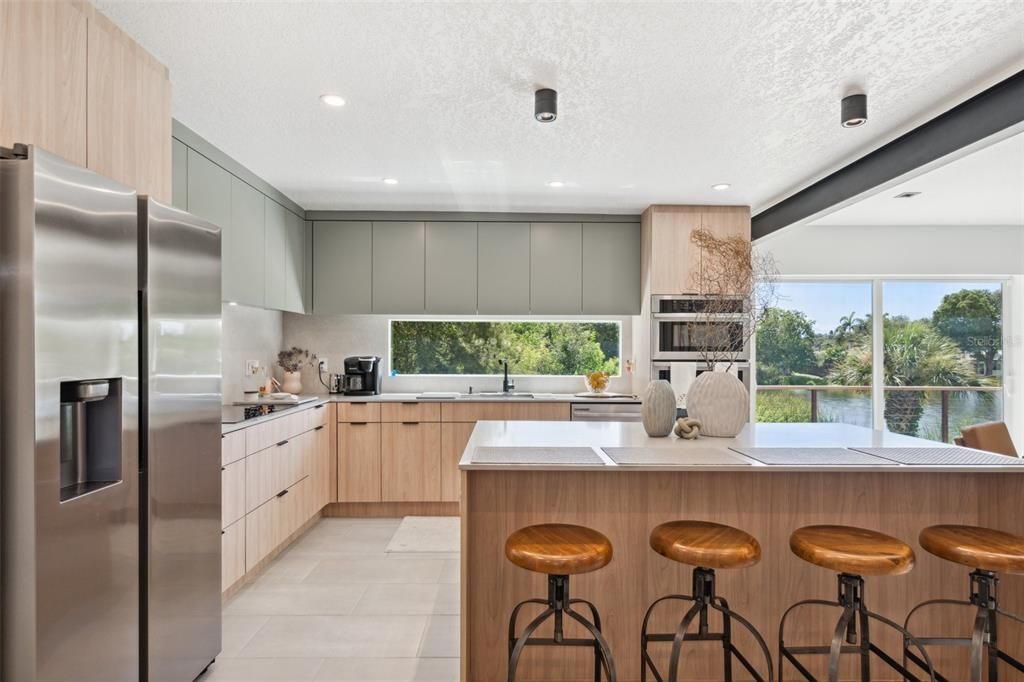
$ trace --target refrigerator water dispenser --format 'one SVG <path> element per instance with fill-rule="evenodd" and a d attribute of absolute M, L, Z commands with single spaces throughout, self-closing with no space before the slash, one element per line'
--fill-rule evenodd
<path fill-rule="evenodd" d="M 93 379 L 60 382 L 60 473 L 61 477 L 60 500 L 63 503 L 105 487 L 117 484 L 122 480 L 122 440 L 121 379 Z"/>

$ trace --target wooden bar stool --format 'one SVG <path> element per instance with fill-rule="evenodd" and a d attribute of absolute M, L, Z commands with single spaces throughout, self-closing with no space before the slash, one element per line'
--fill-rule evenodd
<path fill-rule="evenodd" d="M 906 619 L 907 628 L 915 613 L 925 607 L 938 604 L 972 606 L 977 608 L 972 634 L 968 637 L 940 637 L 918 638 L 923 645 L 956 646 L 970 647 L 970 673 L 972 682 L 982 682 L 983 661 L 987 652 L 989 682 L 997 682 L 1000 660 L 1020 673 L 1024 673 L 1024 663 L 999 650 L 997 636 L 997 614 L 1024 624 L 1024 618 L 1004 611 L 998 607 L 996 572 L 1024 574 L 1024 538 L 989 528 L 957 525 L 935 525 L 920 531 L 919 542 L 924 549 L 935 556 L 974 569 L 969 575 L 970 585 L 970 600 L 937 599 L 924 602 L 911 610 Z M 904 657 L 921 667 L 922 660 L 908 649 Z M 946 681 L 945 677 L 937 675 L 937 680 Z"/>
<path fill-rule="evenodd" d="M 695 567 L 692 574 L 693 595 L 667 595 L 652 603 L 644 617 L 641 636 L 641 681 L 646 682 L 649 668 L 657 682 L 665 682 L 649 653 L 648 646 L 650 642 L 672 642 L 667 681 L 674 682 L 678 679 L 681 648 L 685 641 L 720 641 L 724 651 L 724 681 L 732 682 L 732 665 L 734 656 L 758 682 L 766 680 L 732 643 L 732 620 L 738 622 L 751 633 L 761 649 L 766 661 L 769 682 L 775 680 L 770 652 L 760 633 L 743 617 L 731 610 L 726 600 L 715 594 L 715 569 L 745 568 L 757 564 L 761 557 L 761 546 L 753 536 L 737 528 L 705 521 L 675 521 L 659 525 L 651 533 L 650 546 L 657 553 L 669 559 Z M 692 604 L 683 617 L 674 633 L 648 633 L 648 624 L 656 605 L 670 600 L 678 600 Z M 722 613 L 723 627 L 720 633 L 709 632 L 708 608 Z M 694 619 L 698 619 L 698 631 L 691 634 L 688 630 Z"/>
<path fill-rule="evenodd" d="M 610 682 L 616 682 L 616 674 L 610 650 L 601 633 L 600 617 L 595 606 L 590 601 L 569 598 L 569 576 L 596 571 L 611 562 L 613 552 L 611 542 L 598 531 L 581 526 L 562 524 L 541 524 L 526 527 L 513 532 L 506 541 L 505 554 L 509 561 L 523 569 L 548 575 L 548 599 L 531 599 L 521 602 L 514 607 L 509 621 L 509 645 L 508 682 L 514 682 L 519 660 L 526 646 L 585 646 L 594 648 L 594 680 L 600 682 L 602 667 Z M 516 635 L 518 612 L 527 604 L 542 604 L 546 609 L 530 622 L 520 635 Z M 593 638 L 565 638 L 563 630 L 564 616 L 572 618 L 589 631 Z M 553 638 L 533 638 L 533 633 L 550 618 L 554 619 Z M 582 604 L 589 608 L 593 621 L 589 621 L 570 607 L 575 604 Z"/>
<path fill-rule="evenodd" d="M 791 551 L 805 561 L 838 573 L 838 600 L 834 602 L 814 599 L 798 602 L 784 611 L 779 630 L 779 678 L 784 680 L 784 662 L 789 661 L 805 679 L 813 682 L 817 680 L 795 656 L 829 654 L 828 681 L 838 681 L 840 657 L 845 653 L 859 654 L 861 681 L 870 681 L 871 654 L 907 679 L 920 682 L 905 666 L 871 642 L 869 624 L 872 619 L 901 632 L 908 647 L 912 646 L 920 652 L 923 666 L 932 682 L 936 680 L 929 656 L 920 642 L 904 627 L 868 609 L 864 599 L 864 576 L 891 576 L 909 573 L 915 564 L 915 556 L 911 547 L 902 541 L 872 530 L 837 525 L 815 525 L 801 528 L 793 532 L 790 538 Z M 793 610 L 806 604 L 842 608 L 829 646 L 785 646 L 784 639 L 786 620 Z"/>

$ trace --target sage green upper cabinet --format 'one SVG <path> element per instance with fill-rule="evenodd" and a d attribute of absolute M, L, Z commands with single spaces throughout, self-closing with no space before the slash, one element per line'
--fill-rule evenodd
<path fill-rule="evenodd" d="M 343 221 L 318 221 L 313 223 L 313 313 L 318 314 L 363 314 L 372 312 L 372 300 L 371 296 L 373 227 L 371 222 Z"/>
<path fill-rule="evenodd" d="M 232 209 L 231 191 L 232 177 L 227 171 L 192 149 L 187 149 L 186 165 L 187 169 L 187 211 L 220 227 L 222 232 L 222 300 L 235 300 L 228 295 L 232 292 L 230 270 L 227 260 L 233 252 Z"/>
<path fill-rule="evenodd" d="M 426 312 L 442 314 L 475 314 L 477 309 L 477 224 L 470 222 L 427 222 L 425 226 L 425 298 Z"/>
<path fill-rule="evenodd" d="M 641 302 L 640 247 L 640 227 L 638 223 L 583 223 L 582 228 L 582 313 L 587 314 L 612 315 L 636 315 L 640 313 Z"/>
<path fill-rule="evenodd" d="M 582 310 L 582 223 L 530 223 L 530 313 L 535 314 L 580 314 Z"/>
<path fill-rule="evenodd" d="M 374 222 L 372 226 L 372 312 L 377 313 L 423 313 L 425 309 L 424 285 L 425 235 L 424 222 L 391 221 L 387 222 Z"/>
<path fill-rule="evenodd" d="M 188 147 L 178 140 L 172 137 L 172 206 L 184 210 L 188 210 L 188 188 L 187 184 L 188 170 Z"/>
<path fill-rule="evenodd" d="M 230 198 L 231 222 L 227 237 L 223 242 L 222 274 L 225 300 L 256 306 L 265 306 L 265 214 L 263 194 L 235 176 L 231 176 Z"/>
<path fill-rule="evenodd" d="M 286 283 L 287 271 L 289 267 L 287 229 L 287 209 L 267 197 L 263 197 L 266 236 L 265 261 L 265 308 L 284 310 L 287 303 Z"/>
<path fill-rule="evenodd" d="M 284 272 L 284 280 L 285 299 L 283 309 L 290 312 L 299 313 L 305 312 L 303 300 L 303 293 L 305 234 L 305 224 L 302 218 L 290 211 L 286 211 L 287 257 Z"/>
<path fill-rule="evenodd" d="M 313 310 L 312 295 L 313 297 L 313 224 L 309 221 L 303 221 L 303 240 L 304 244 L 303 267 L 302 304 L 304 313 L 311 313 Z"/>
<path fill-rule="evenodd" d="M 480 222 L 478 226 L 478 312 L 482 314 L 505 315 L 530 314 L 530 224 L 514 222 Z"/>

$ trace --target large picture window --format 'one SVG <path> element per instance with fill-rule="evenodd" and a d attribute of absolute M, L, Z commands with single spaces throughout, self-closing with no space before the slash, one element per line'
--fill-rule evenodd
<path fill-rule="evenodd" d="M 877 424 L 891 431 L 950 443 L 966 425 L 1003 419 L 1002 283 L 989 281 L 866 280 L 862 281 L 790 281 L 778 283 L 779 301 L 768 313 L 756 337 L 757 382 L 756 419 L 763 422 L 839 422 L 865 426 Z"/>
<path fill-rule="evenodd" d="M 508 361 L 510 373 L 518 375 L 559 376 L 579 375 L 602 370 L 614 376 L 620 375 L 621 337 L 621 324 L 615 321 L 516 321 L 440 320 L 390 320 L 390 371 L 392 375 L 494 375 L 503 373 L 503 361 Z"/>

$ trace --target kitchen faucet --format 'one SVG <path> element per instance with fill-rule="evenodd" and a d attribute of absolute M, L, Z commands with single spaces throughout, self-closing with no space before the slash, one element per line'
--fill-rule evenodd
<path fill-rule="evenodd" d="M 510 393 L 515 390 L 515 386 L 514 381 L 510 381 L 508 371 L 508 360 L 502 360 L 504 371 L 503 385 L 502 389 L 503 393 Z"/>

